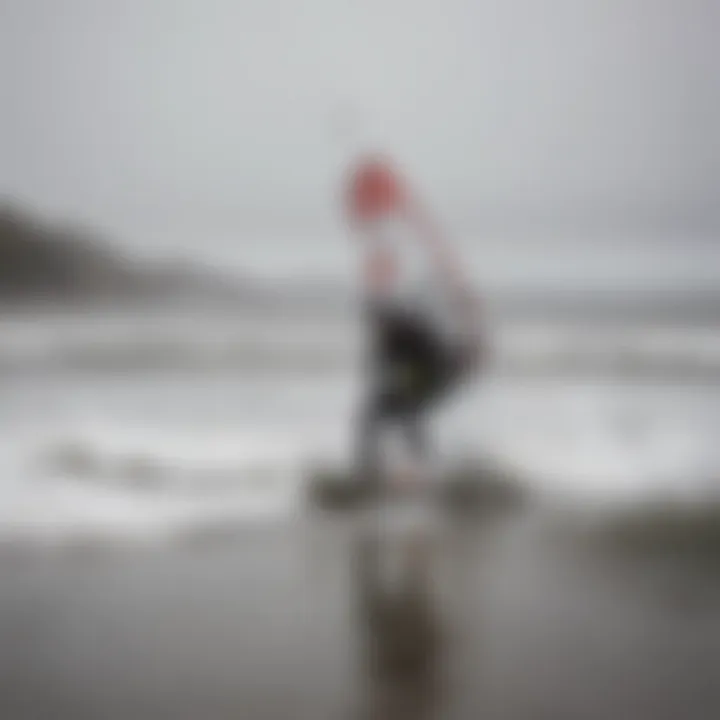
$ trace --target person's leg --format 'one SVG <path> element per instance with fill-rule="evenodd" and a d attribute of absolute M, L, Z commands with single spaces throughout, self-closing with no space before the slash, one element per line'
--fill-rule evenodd
<path fill-rule="evenodd" d="M 356 454 L 357 470 L 361 480 L 374 490 L 378 488 L 382 471 L 381 442 L 390 425 L 399 424 L 410 452 L 412 471 L 420 482 L 433 473 L 428 466 L 431 460 L 428 426 L 429 417 L 438 402 L 454 384 L 455 376 L 454 358 L 437 333 L 419 317 L 397 315 L 376 319 L 375 326 L 374 358 L 371 368 L 371 384 L 373 388 L 360 416 L 358 424 Z"/>
<path fill-rule="evenodd" d="M 427 425 L 426 419 L 422 413 L 415 410 L 406 415 L 404 422 L 405 433 L 408 446 L 414 457 L 420 461 L 426 459 L 429 453 Z"/>
<path fill-rule="evenodd" d="M 426 414 L 430 414 L 457 392 L 468 377 L 468 365 L 465 359 L 463 348 L 451 346 L 439 341 L 426 373 L 428 381 L 424 389 L 423 402 Z"/>
<path fill-rule="evenodd" d="M 414 344 L 413 374 L 418 380 L 413 393 L 404 405 L 401 420 L 407 445 L 410 455 L 416 484 L 429 490 L 434 486 L 438 469 L 432 439 L 431 425 L 434 415 L 462 382 L 463 368 L 460 355 L 451 347 L 446 344 L 440 336 L 427 329 L 421 336 L 418 332 L 419 340 Z"/>
<path fill-rule="evenodd" d="M 377 488 L 380 467 L 380 442 L 384 424 L 385 424 L 380 396 L 371 396 L 361 410 L 357 422 L 355 456 L 355 469 L 358 481 L 364 485 L 367 490 L 373 490 Z"/>
<path fill-rule="evenodd" d="M 402 483 L 406 489 L 416 491 L 425 489 L 430 479 L 431 446 L 426 415 L 419 406 L 412 404 L 398 419 L 399 428 L 401 431 L 405 449 L 405 460 L 400 470 Z"/>
<path fill-rule="evenodd" d="M 382 443 L 388 430 L 399 420 L 401 407 L 401 399 L 398 395 L 387 388 L 380 386 L 373 391 L 361 411 L 358 421 L 355 452 L 356 470 L 359 480 L 369 492 L 373 493 L 380 489 L 382 477 L 384 460 L 382 456 Z"/>

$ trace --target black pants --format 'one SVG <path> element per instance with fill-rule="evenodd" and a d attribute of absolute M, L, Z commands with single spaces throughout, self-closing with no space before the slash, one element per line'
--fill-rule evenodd
<path fill-rule="evenodd" d="M 357 436 L 357 456 L 358 470 L 363 480 L 377 485 L 381 470 L 380 445 L 382 435 L 388 427 L 395 425 L 400 427 L 413 454 L 421 460 L 428 459 L 427 419 L 430 412 L 457 384 L 463 375 L 463 354 L 460 348 L 450 347 L 431 325 L 418 316 L 396 311 L 374 309 L 369 312 L 369 323 L 371 331 L 370 390 L 360 414 Z"/>

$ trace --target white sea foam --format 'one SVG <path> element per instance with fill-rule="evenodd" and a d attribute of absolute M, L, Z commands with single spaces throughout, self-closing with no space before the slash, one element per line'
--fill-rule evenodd
<path fill-rule="evenodd" d="M 212 322 L 83 318 L 72 320 L 3 320 L 0 366 L 45 367 L 47 374 L 2 374 L 3 403 L 0 410 L 0 534 L 4 540 L 61 543 L 81 538 L 154 541 L 174 538 L 194 529 L 284 517 L 298 508 L 306 465 L 316 458 L 347 462 L 354 388 L 352 364 L 357 338 L 349 328 L 334 334 L 315 324 L 268 328 L 262 321 L 235 325 L 231 317 Z M 661 494 L 684 499 L 717 493 L 720 465 L 715 432 L 720 418 L 715 384 L 700 384 L 692 373 L 676 372 L 671 383 L 651 383 L 648 368 L 720 368 L 720 338 L 710 329 L 517 327 L 497 329 L 496 367 L 578 367 L 581 361 L 597 370 L 595 379 L 571 380 L 572 373 L 554 372 L 552 378 L 498 374 L 453 402 L 443 427 L 448 458 L 464 452 L 491 456 L 533 486 L 550 493 L 598 498 L 627 498 Z M 275 373 L 266 383 L 244 371 L 225 374 L 206 372 L 234 357 L 248 350 L 259 368 Z M 337 358 L 341 382 L 298 363 L 304 349 L 320 358 Z M 179 360 L 197 371 L 177 378 L 141 370 L 171 367 Z M 134 367 L 136 373 L 65 373 L 66 368 Z M 618 367 L 633 368 L 642 382 L 609 380 Z M 122 364 L 129 355 L 136 365 Z M 149 346 L 153 363 L 144 354 Z"/>
<path fill-rule="evenodd" d="M 2 448 L 4 464 L 15 480 L 3 484 L 3 500 L 0 515 L 0 540 L 62 543 L 79 540 L 164 541 L 200 529 L 281 518 L 298 509 L 305 455 L 292 438 L 251 433 L 202 434 L 144 428 L 136 431 L 108 425 L 70 431 L 45 431 L 19 434 Z"/>
<path fill-rule="evenodd" d="M 218 370 L 280 372 L 309 372 L 346 371 L 355 365 L 361 351 L 359 327 L 351 322 L 324 322 L 276 317 L 271 320 L 224 318 L 205 320 L 195 318 L 131 317 L 121 316 L 109 318 L 0 319 L 0 369 L 7 371 L 130 371 L 183 369 L 203 372 Z M 493 363 L 500 370 L 527 372 L 577 372 L 614 375 L 717 376 L 720 372 L 720 335 L 714 327 L 636 327 L 537 323 L 529 325 L 501 324 L 491 329 Z"/>

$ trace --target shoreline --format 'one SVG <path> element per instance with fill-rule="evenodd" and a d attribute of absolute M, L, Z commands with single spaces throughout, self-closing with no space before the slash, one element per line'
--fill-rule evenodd
<path fill-rule="evenodd" d="M 683 707 L 683 718 L 700 720 L 710 708 L 720 709 L 720 689 L 714 682 L 720 662 L 720 641 L 710 631 L 720 626 L 720 610 L 708 602 L 681 608 L 662 592 L 652 595 L 643 590 L 644 572 L 622 572 L 561 542 L 532 513 L 448 534 L 437 541 L 424 573 L 393 598 L 375 594 L 367 578 L 368 549 L 345 521 L 298 515 L 283 523 L 158 551 L 42 558 L 11 563 L 0 553 L 0 635 L 0 715 L 11 720 L 201 719 L 248 718 L 370 718 L 394 708 L 394 717 L 429 717 L 523 719 L 536 716 L 539 708 L 553 717 L 585 717 L 589 708 L 600 717 L 619 717 L 631 710 L 637 720 L 671 717 L 668 710 Z M 710 599 L 701 588 L 695 599 Z M 677 568 L 680 581 L 688 569 Z"/>

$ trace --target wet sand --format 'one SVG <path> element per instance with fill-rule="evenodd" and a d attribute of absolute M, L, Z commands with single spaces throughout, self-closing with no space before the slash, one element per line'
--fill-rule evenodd
<path fill-rule="evenodd" d="M 531 515 L 443 533 L 433 545 L 418 548 L 392 584 L 383 573 L 374 537 L 337 518 L 301 519 L 245 529 L 229 537 L 208 537 L 162 549 L 86 550 L 61 555 L 0 553 L 0 719 L 5 720 L 161 720 L 415 718 L 514 720 L 585 720 L 712 720 L 720 716 L 720 593 L 707 574 L 683 565 L 657 567 L 611 562 L 553 533 L 545 520 Z"/>

